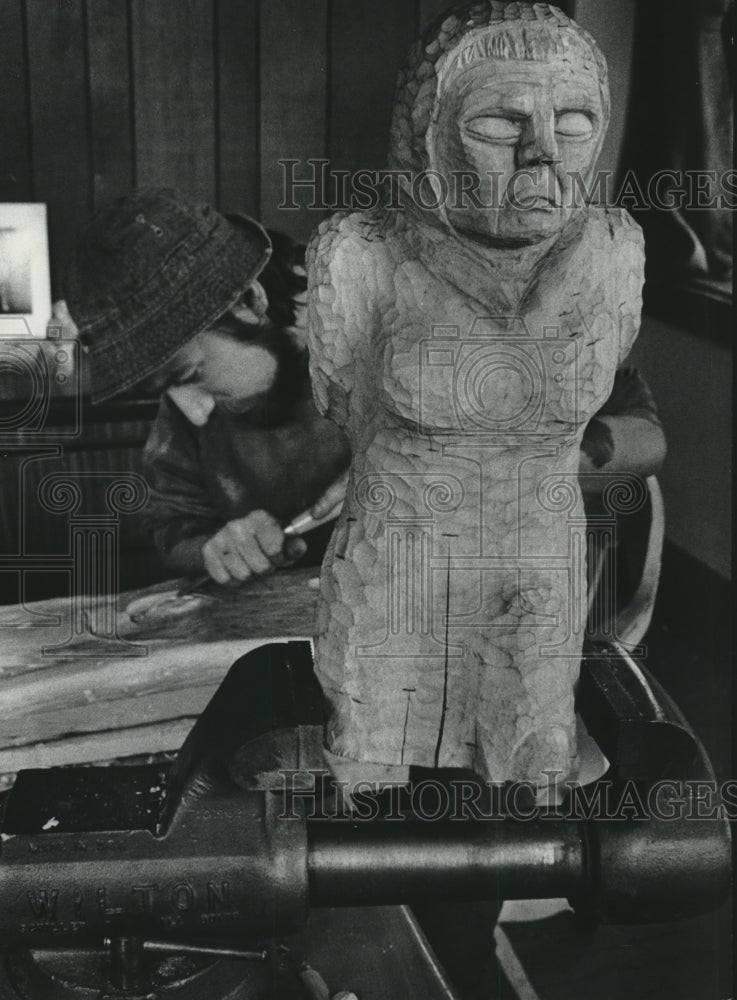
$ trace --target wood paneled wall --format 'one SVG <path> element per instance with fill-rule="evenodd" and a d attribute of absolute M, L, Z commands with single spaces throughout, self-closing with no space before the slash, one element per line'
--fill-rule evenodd
<path fill-rule="evenodd" d="M 136 185 L 170 185 L 228 211 L 244 210 L 303 239 L 322 218 L 318 212 L 279 210 L 283 184 L 278 159 L 328 158 L 335 169 L 378 168 L 384 166 L 394 81 L 417 30 L 448 6 L 447 0 L 2 0 L 0 7 L 0 64 L 4 68 L 0 109 L 0 201 L 44 201 L 48 204 L 53 274 L 57 277 L 76 230 L 98 205 Z"/>

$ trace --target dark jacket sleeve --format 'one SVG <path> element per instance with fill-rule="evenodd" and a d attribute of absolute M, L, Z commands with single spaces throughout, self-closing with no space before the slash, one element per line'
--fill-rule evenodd
<path fill-rule="evenodd" d="M 654 400 L 647 384 L 636 368 L 632 366 L 624 366 L 617 371 L 612 390 L 608 399 L 586 426 L 582 439 L 581 448 L 596 468 L 601 468 L 611 460 L 614 448 L 612 433 L 606 422 L 596 419 L 605 416 L 630 416 L 645 419 L 656 425 L 661 426 Z"/>
<path fill-rule="evenodd" d="M 626 366 L 619 369 L 616 373 L 612 391 L 608 399 L 595 416 L 604 416 L 623 415 L 639 417 L 646 419 L 660 426 L 656 405 L 646 381 L 634 366 Z"/>
<path fill-rule="evenodd" d="M 180 541 L 186 538 L 213 535 L 224 524 L 212 504 L 202 473 L 202 464 L 198 448 L 197 429 L 192 426 L 168 397 L 164 395 L 153 427 L 144 450 L 144 474 L 149 487 L 149 498 L 143 513 L 144 525 L 160 552 L 167 554 Z"/>

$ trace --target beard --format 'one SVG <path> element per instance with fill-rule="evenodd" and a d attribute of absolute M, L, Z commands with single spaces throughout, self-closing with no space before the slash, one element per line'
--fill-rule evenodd
<path fill-rule="evenodd" d="M 229 413 L 239 416 L 249 426 L 267 429 L 280 427 L 290 422 L 309 385 L 308 359 L 306 350 L 299 348 L 289 333 L 279 327 L 273 326 L 268 328 L 263 337 L 254 338 L 250 341 L 256 343 L 271 354 L 276 363 L 276 372 L 271 386 L 266 390 L 242 402 L 237 400 L 223 401 L 217 404 Z"/>

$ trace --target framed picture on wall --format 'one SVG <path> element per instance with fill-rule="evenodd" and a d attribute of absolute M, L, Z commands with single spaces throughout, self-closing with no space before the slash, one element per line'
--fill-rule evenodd
<path fill-rule="evenodd" d="M 0 339 L 44 338 L 51 313 L 51 303 L 46 205 L 41 203 L 1 203 L 0 208 Z"/>

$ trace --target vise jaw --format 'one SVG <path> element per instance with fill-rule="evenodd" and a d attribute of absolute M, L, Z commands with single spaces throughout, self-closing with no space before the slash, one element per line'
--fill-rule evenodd
<path fill-rule="evenodd" d="M 313 674 L 309 644 L 292 643 L 263 646 L 234 666 L 191 732 L 173 765 L 62 768 L 21 772 L 9 796 L 2 825 L 0 940 L 4 945 L 93 944 L 131 923 L 143 936 L 198 942 L 209 939 L 243 941 L 295 930 L 304 923 L 308 909 L 307 844 L 305 816 L 293 811 L 288 821 L 279 821 L 280 798 L 254 787 L 271 768 L 301 766 L 300 752 L 312 727 L 322 732 L 322 696 Z"/>

